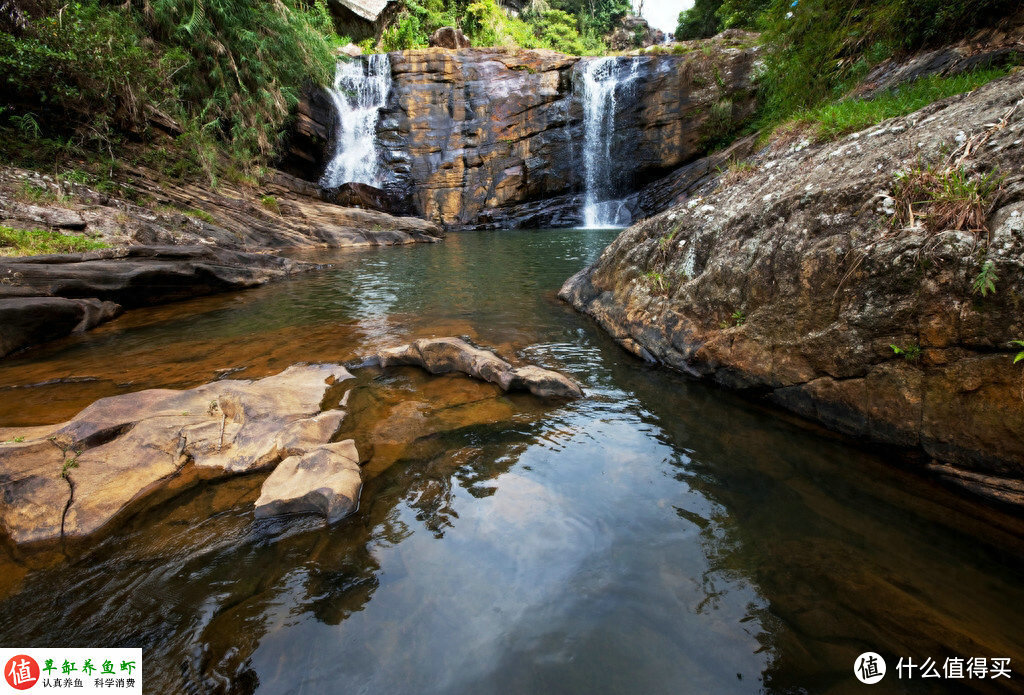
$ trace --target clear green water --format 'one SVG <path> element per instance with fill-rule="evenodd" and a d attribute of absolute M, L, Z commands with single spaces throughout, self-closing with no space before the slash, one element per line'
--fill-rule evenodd
<path fill-rule="evenodd" d="M 143 646 L 146 690 L 155 693 L 853 693 L 866 689 L 853 679 L 854 658 L 868 649 L 888 657 L 1011 657 L 1016 671 L 1024 662 L 1024 524 L 853 445 L 727 393 L 643 365 L 553 296 L 563 280 L 598 255 L 615 232 L 563 230 L 462 234 L 440 244 L 336 256 L 337 266 L 247 293 L 203 299 L 128 316 L 87 335 L 76 336 L 0 363 L 0 425 L 59 421 L 98 396 L 153 386 L 189 387 L 241 367 L 240 378 L 271 373 L 297 361 L 352 360 L 415 336 L 459 334 L 578 377 L 590 397 L 557 406 L 485 393 L 493 418 L 464 414 L 387 456 L 378 431 L 358 514 L 328 529 L 302 519 L 257 524 L 251 512 L 262 478 L 252 476 L 197 488 L 128 521 L 82 554 L 57 563 L 9 554 L 0 609 L 0 645 Z M 486 387 L 401 370 L 387 374 L 363 370 L 351 425 L 363 429 L 396 393 L 424 400 Z M 1012 692 L 1024 675 L 1011 682 L 898 682 L 891 675 L 869 692 Z"/>

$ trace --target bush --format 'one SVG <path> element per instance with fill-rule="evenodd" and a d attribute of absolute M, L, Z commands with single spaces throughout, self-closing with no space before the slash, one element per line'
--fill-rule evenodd
<path fill-rule="evenodd" d="M 762 126 L 778 123 L 798 112 L 810 109 L 829 99 L 837 99 L 875 64 L 895 53 L 925 47 L 936 42 L 949 42 L 969 35 L 981 26 L 995 21 L 1020 6 L 1019 0 L 858 0 L 848 3 L 837 3 L 830 0 L 800 0 L 795 7 L 787 0 L 774 0 L 758 21 L 764 30 L 762 38 L 766 47 L 765 66 L 759 80 Z"/>
<path fill-rule="evenodd" d="M 155 108 L 180 123 L 185 133 L 183 144 L 190 148 L 203 141 L 199 151 L 209 152 L 213 143 L 247 166 L 272 154 L 280 131 L 305 82 L 327 82 L 334 62 L 331 51 L 331 22 L 324 0 L 301 5 L 298 0 L 190 0 L 133 0 L 129 5 L 111 6 L 96 0 L 84 0 L 60 6 L 41 3 L 44 13 L 28 17 L 24 28 L 16 33 L 0 32 L 0 81 L 10 96 L 15 117 L 36 114 L 44 129 L 37 137 L 109 153 L 126 131 L 144 135 L 150 110 Z M 199 163 L 212 174 L 209 156 L 199 156 Z"/>

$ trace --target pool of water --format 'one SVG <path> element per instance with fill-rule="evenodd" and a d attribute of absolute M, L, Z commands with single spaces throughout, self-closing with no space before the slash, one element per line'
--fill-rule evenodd
<path fill-rule="evenodd" d="M 0 561 L 0 643 L 4 646 L 142 646 L 147 693 L 860 693 L 853 671 L 855 656 L 870 649 L 889 659 L 890 675 L 871 692 L 1013 692 L 1021 681 L 897 681 L 895 658 L 1010 657 L 1015 670 L 1024 663 L 1024 523 L 928 480 L 906 466 L 733 395 L 642 364 L 554 296 L 563 280 L 597 256 L 616 232 L 560 230 L 455 234 L 442 244 L 318 257 L 333 266 L 267 287 L 132 313 L 87 334 L 68 338 L 0 362 L 0 426 L 62 421 L 97 397 L 155 386 L 188 387 L 220 377 L 257 378 L 301 361 L 357 361 L 377 348 L 428 335 L 464 335 L 510 356 L 565 371 L 585 384 L 587 399 L 552 405 L 457 377 L 433 378 L 413 370 L 358 370 L 348 428 L 367 460 L 360 510 L 329 529 L 304 518 L 257 522 L 251 510 L 263 477 L 254 475 L 196 488 L 125 521 L 106 537 L 66 558 L 7 553 Z"/>

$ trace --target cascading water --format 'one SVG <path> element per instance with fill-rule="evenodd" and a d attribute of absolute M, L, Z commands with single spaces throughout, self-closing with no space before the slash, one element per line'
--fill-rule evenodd
<path fill-rule="evenodd" d="M 603 228 L 624 226 L 630 222 L 630 216 L 622 201 L 613 198 L 614 163 L 612 159 L 612 145 L 615 128 L 616 106 L 616 90 L 635 79 L 638 73 L 638 61 L 629 60 L 629 72 L 621 81 L 618 74 L 619 62 L 614 56 L 581 61 L 579 65 L 584 132 L 583 154 L 584 176 L 584 194 L 583 215 L 585 228 Z"/>
<path fill-rule="evenodd" d="M 391 88 L 391 66 L 387 53 L 338 62 L 333 87 L 327 90 L 335 105 L 338 118 L 335 134 L 335 147 L 333 156 L 321 178 L 320 185 L 324 188 L 333 188 L 352 181 L 381 187 L 383 179 L 376 144 L 376 126 L 380 110 L 384 107 Z"/>

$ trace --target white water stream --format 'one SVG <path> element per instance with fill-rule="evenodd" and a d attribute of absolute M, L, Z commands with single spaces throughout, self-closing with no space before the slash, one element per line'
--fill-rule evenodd
<path fill-rule="evenodd" d="M 333 155 L 320 181 L 321 188 L 333 188 L 352 181 L 380 187 L 383 179 L 376 143 L 376 127 L 380 110 L 385 106 L 391 87 L 391 65 L 387 54 L 375 54 L 367 57 L 338 62 L 333 86 L 327 90 L 335 105 L 338 119 L 335 134 L 335 147 Z"/>
<path fill-rule="evenodd" d="M 579 83 L 582 87 L 581 99 L 583 108 L 584 132 L 583 154 L 584 174 L 584 192 L 583 215 L 585 228 L 604 228 L 626 226 L 631 222 L 631 217 L 622 200 L 617 198 L 614 183 L 614 173 L 618 164 L 613 160 L 612 146 L 615 129 L 617 102 L 617 91 L 637 77 L 639 65 L 637 60 L 629 60 L 629 72 L 620 78 L 619 61 L 614 57 L 581 60 L 577 68 L 580 72 Z"/>

